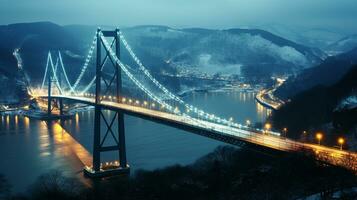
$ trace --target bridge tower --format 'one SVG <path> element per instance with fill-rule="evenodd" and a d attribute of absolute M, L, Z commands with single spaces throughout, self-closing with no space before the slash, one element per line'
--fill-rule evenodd
<path fill-rule="evenodd" d="M 103 109 L 101 103 L 103 98 L 102 97 L 108 94 L 114 88 L 116 101 L 120 103 L 120 97 L 122 90 L 122 83 L 121 70 L 117 63 L 110 59 L 109 52 L 105 48 L 101 49 L 104 45 L 100 35 L 101 32 L 105 38 L 113 38 L 113 42 L 112 45 L 115 45 L 115 51 L 116 55 L 120 60 L 120 46 L 119 29 L 112 31 L 103 31 L 98 27 L 97 34 L 96 67 L 95 100 L 94 132 L 93 153 L 93 167 L 85 167 L 84 171 L 87 176 L 94 177 L 101 177 L 119 174 L 129 173 L 129 165 L 127 164 L 126 153 L 125 138 L 124 115 L 122 112 L 118 111 L 108 120 L 103 113 Z M 110 166 L 110 170 L 101 165 L 101 152 L 117 151 L 119 156 L 119 164 L 117 165 Z M 105 64 L 105 60 L 109 58 L 114 69 L 113 75 L 108 79 L 108 77 L 104 77 L 102 73 L 102 68 Z M 105 145 L 105 142 L 109 134 L 112 136 L 115 143 L 114 145 Z M 106 128 L 104 135 L 102 134 L 101 125 L 103 121 Z M 117 131 L 114 130 L 113 124 L 117 123 Z M 105 87 L 102 89 L 102 82 Z"/>
<path fill-rule="evenodd" d="M 52 112 L 52 101 L 51 97 L 52 91 L 52 77 L 50 72 L 48 75 L 48 97 L 47 101 L 48 99 L 47 104 L 47 113 L 48 117 L 50 117 Z"/>
<path fill-rule="evenodd" d="M 47 105 L 47 116 L 42 118 L 43 119 L 49 120 L 56 119 L 60 118 L 64 116 L 63 109 L 63 103 L 62 99 L 58 99 L 52 98 L 52 87 L 53 87 L 52 83 L 55 83 L 55 85 L 59 91 L 61 91 L 60 87 L 60 82 L 58 82 L 55 78 L 55 72 L 57 77 L 58 77 L 57 73 L 57 69 L 56 68 L 54 72 L 53 69 L 51 74 L 51 70 L 48 70 L 47 75 L 48 86 Z M 52 115 L 52 111 L 54 107 L 53 107 L 52 103 L 55 103 L 59 109 L 60 113 L 59 114 L 61 115 L 57 116 Z M 50 60 L 52 60 L 50 52 L 49 51 L 48 58 Z"/>

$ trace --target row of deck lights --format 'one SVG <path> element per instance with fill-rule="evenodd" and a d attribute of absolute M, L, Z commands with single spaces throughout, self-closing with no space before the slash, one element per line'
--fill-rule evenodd
<path fill-rule="evenodd" d="M 121 102 L 124 103 L 132 104 L 133 103 L 137 105 L 142 105 L 142 106 L 146 107 L 149 106 L 153 108 L 157 106 L 156 105 L 155 103 L 151 103 L 151 104 L 147 101 L 143 101 L 142 104 L 140 104 L 141 102 L 138 100 L 127 98 L 123 97 L 122 99 L 121 97 Z M 117 98 L 116 96 L 112 96 L 108 95 L 110 96 L 102 96 L 103 99 L 116 100 Z M 94 94 L 86 93 L 85 92 L 84 96 L 95 97 L 95 95 Z M 161 108 L 164 108 L 164 106 L 161 106 Z"/>
<path fill-rule="evenodd" d="M 127 103 L 132 104 L 133 102 L 137 105 L 140 105 L 140 101 L 138 100 L 126 99 L 128 98 L 123 97 L 121 100 L 122 103 Z M 198 112 L 198 115 L 207 119 L 214 120 L 215 116 L 214 114 L 210 115 L 206 113 L 202 112 Z M 244 127 L 240 124 L 236 123 L 233 122 L 233 117 L 229 117 L 229 125 L 241 128 Z M 271 130 L 272 126 L 270 123 L 265 123 L 263 133 L 266 133 Z M 345 142 L 345 138 L 340 137 L 337 141 L 340 146 L 340 150 L 342 150 Z M 323 134 L 319 132 L 315 135 L 319 145 L 321 145 L 321 141 L 323 138 Z M 146 101 L 144 101 L 142 105 L 142 106 L 147 107 L 149 104 L 151 108 L 155 108 L 157 104 L 153 103 L 150 104 Z M 116 96 L 103 96 L 104 99 L 109 98 L 107 99 L 113 100 L 111 99 L 116 100 Z M 283 134 L 284 132 L 284 137 L 288 137 L 287 136 L 288 129 L 286 127 L 282 129 Z M 246 120 L 246 125 L 245 127 L 249 128 L 251 124 L 251 120 Z M 92 97 L 96 96 L 94 94 L 86 93 L 83 95 Z M 174 111 L 176 113 L 180 113 L 180 111 L 177 106 Z M 186 109 L 186 113 L 190 113 L 190 109 Z M 162 109 L 166 107 L 163 105 L 160 107 Z M 307 131 L 303 131 L 304 134 L 307 134 Z M 216 121 L 219 123 L 222 121 Z"/>
<path fill-rule="evenodd" d="M 145 101 L 141 104 L 139 100 L 134 100 L 123 97 L 121 100 L 122 103 L 125 103 L 139 105 L 146 107 L 150 105 L 150 108 L 155 108 L 157 104 L 153 103 L 149 104 L 147 101 Z M 213 114 L 209 114 L 202 111 L 197 110 L 193 110 L 193 112 L 197 113 L 199 117 L 211 120 L 215 120 L 216 116 Z M 234 124 L 233 117 L 231 117 L 227 120 L 221 119 L 216 120 L 217 123 L 227 123 L 231 126 L 242 128 L 244 126 L 235 122 Z M 102 96 L 103 99 L 116 100 L 116 96 L 112 96 L 108 95 L 110 96 Z M 82 94 L 85 96 L 91 97 L 95 97 L 95 94 L 87 93 Z M 180 114 L 181 112 L 179 108 L 177 107 L 175 107 L 174 112 L 176 114 Z M 186 113 L 190 113 L 191 111 L 191 109 L 186 108 Z M 250 125 L 250 121 L 248 119 L 246 128 L 247 127 Z M 161 104 L 160 109 L 164 109 L 165 107 L 166 106 L 162 105 Z"/>

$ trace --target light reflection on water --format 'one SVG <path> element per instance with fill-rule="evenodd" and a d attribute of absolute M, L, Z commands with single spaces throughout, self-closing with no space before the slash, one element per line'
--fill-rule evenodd
<path fill-rule="evenodd" d="M 80 129 L 79 124 L 79 114 L 77 113 L 76 112 L 75 117 L 76 131 L 77 132 L 79 132 Z"/>
<path fill-rule="evenodd" d="M 0 155 L 3 161 L 0 167 L 0 173 L 4 174 L 14 186 L 14 190 L 22 192 L 40 175 L 54 169 L 63 170 L 67 176 L 75 176 L 84 181 L 81 171 L 84 165 L 91 165 L 92 159 L 91 155 L 92 145 L 94 111 L 90 111 L 77 113 L 72 119 L 49 124 L 21 116 L 1 115 L 0 128 Z M 208 153 L 222 143 L 166 126 L 131 117 L 126 116 L 125 121 L 127 152 L 128 161 L 133 171 L 140 168 L 151 169 L 176 164 L 188 164 L 193 162 L 198 158 Z M 265 120 L 270 111 L 255 102 L 253 93 L 229 92 L 216 92 L 214 93 L 195 93 L 186 97 L 186 101 L 193 104 L 207 111 L 227 118 L 232 116 L 236 122 L 244 123 L 248 119 L 254 123 Z M 118 152 L 103 153 L 103 161 L 110 161 L 117 160 Z M 104 111 L 104 115 L 108 120 L 113 115 L 110 111 Z M 102 121 L 102 131 L 105 125 Z M 115 124 L 112 129 L 117 129 Z"/>
<path fill-rule="evenodd" d="M 64 155 L 73 156 L 77 157 L 80 162 L 84 165 L 91 165 L 92 161 L 92 157 L 90 153 L 79 143 L 58 123 L 54 123 L 52 126 L 53 130 L 53 136 L 55 144 L 59 145 L 62 148 L 59 148 L 55 149 L 55 153 L 59 155 Z M 78 122 L 76 119 L 76 123 L 80 122 L 79 121 L 79 117 L 77 113 Z"/>
<path fill-rule="evenodd" d="M 5 115 L 0 118 L 0 155 L 2 159 L 0 167 L 0 173 L 5 175 L 12 185 L 14 191 L 24 192 L 30 184 L 34 182 L 38 176 L 52 170 L 60 169 L 68 176 L 78 176 L 79 180 L 84 180 L 78 172 L 82 170 L 83 166 L 91 163 L 91 154 L 66 131 L 61 126 L 59 123 L 52 123 L 49 125 L 44 122 L 30 119 L 26 117 L 15 115 Z"/>

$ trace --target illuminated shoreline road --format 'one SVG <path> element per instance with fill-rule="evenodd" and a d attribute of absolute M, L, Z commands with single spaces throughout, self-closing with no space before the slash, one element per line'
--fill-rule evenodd
<path fill-rule="evenodd" d="M 278 110 L 285 102 L 276 97 L 275 97 L 273 93 L 285 82 L 285 80 L 279 78 L 277 79 L 277 83 L 273 88 L 269 89 L 264 89 L 258 92 L 258 93 L 255 98 L 258 102 L 258 103 L 262 104 L 262 105 L 275 110 Z M 267 96 L 268 98 L 265 97 Z"/>
<path fill-rule="evenodd" d="M 273 100 L 268 100 L 265 98 L 264 97 L 267 93 L 267 91 L 266 90 L 263 90 L 259 91 L 255 98 L 258 102 L 259 103 L 264 106 L 274 110 L 278 110 L 279 108 L 282 104 L 281 104 L 277 102 L 271 101 Z"/>
<path fill-rule="evenodd" d="M 178 115 L 161 111 L 133 105 L 102 100 L 100 104 L 102 108 L 114 111 L 118 111 L 127 114 L 174 127 L 230 144 L 237 145 L 244 143 L 260 146 L 284 152 L 304 152 L 312 154 L 319 160 L 335 165 L 341 166 L 357 172 L 357 153 L 332 148 L 323 146 L 299 142 L 291 140 L 287 138 L 271 135 L 263 134 L 255 129 L 244 127 L 240 128 L 211 122 L 200 119 L 190 117 L 187 115 Z M 95 98 L 73 96 L 55 95 L 50 96 L 54 98 L 76 102 L 95 106 Z M 47 96 L 37 96 L 37 98 L 47 98 Z"/>

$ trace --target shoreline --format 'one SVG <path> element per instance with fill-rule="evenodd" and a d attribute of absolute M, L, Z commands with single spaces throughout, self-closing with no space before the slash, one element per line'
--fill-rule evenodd
<path fill-rule="evenodd" d="M 285 82 L 280 82 L 278 81 L 276 85 L 271 88 L 265 89 L 260 90 L 256 95 L 255 98 L 258 103 L 263 106 L 270 109 L 274 110 L 278 110 L 285 102 L 275 96 L 274 96 L 273 92 Z M 267 95 L 267 99 L 266 97 Z"/>
<path fill-rule="evenodd" d="M 278 110 L 280 106 L 274 106 L 266 102 L 262 99 L 261 94 L 257 93 L 259 94 L 255 95 L 255 99 L 258 103 L 266 108 L 274 110 Z"/>

